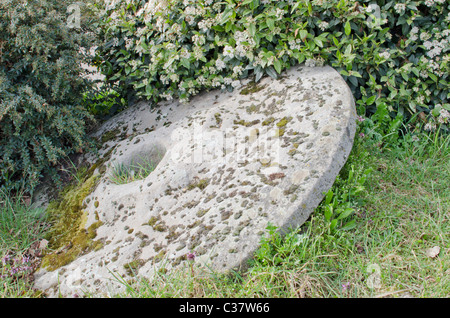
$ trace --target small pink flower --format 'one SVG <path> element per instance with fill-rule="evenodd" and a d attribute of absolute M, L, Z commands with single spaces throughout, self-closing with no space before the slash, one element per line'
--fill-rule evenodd
<path fill-rule="evenodd" d="M 360 117 L 358 114 L 357 119 L 359 122 L 363 122 L 365 120 L 361 115 Z"/>
<path fill-rule="evenodd" d="M 344 284 L 342 284 L 342 290 L 345 291 L 350 287 L 350 283 L 348 282 Z"/>
<path fill-rule="evenodd" d="M 187 260 L 190 261 L 194 261 L 196 254 L 195 256 L 195 252 L 191 252 L 193 253 L 189 253 L 185 256 L 187 256 Z"/>
<path fill-rule="evenodd" d="M 359 135 L 362 139 L 363 138 L 365 137 L 365 134 L 361 132 Z"/>

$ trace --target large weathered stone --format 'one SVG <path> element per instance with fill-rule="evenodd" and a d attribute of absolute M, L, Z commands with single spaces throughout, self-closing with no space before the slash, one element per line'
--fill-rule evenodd
<path fill-rule="evenodd" d="M 106 141 L 102 153 L 113 150 L 97 188 L 85 199 L 88 216 L 87 227 L 99 218 L 103 223 L 97 230 L 97 238 L 106 244 L 99 250 L 89 252 L 62 268 L 53 272 L 42 270 L 36 275 L 36 287 L 46 289 L 59 282 L 59 292 L 69 296 L 84 289 L 106 292 L 118 286 L 111 273 L 127 276 L 125 265 L 134 261 L 139 275 L 150 276 L 162 257 L 167 270 L 185 261 L 185 255 L 190 252 L 196 252 L 195 262 L 206 264 L 215 270 L 221 271 L 242 266 L 257 248 L 262 235 L 269 223 L 284 229 L 302 224 L 320 202 L 344 164 L 351 149 L 355 130 L 355 108 L 351 91 L 338 73 L 330 67 L 311 68 L 299 66 L 288 71 L 278 80 L 264 78 L 257 85 L 249 83 L 231 93 L 213 91 L 201 94 L 187 104 L 163 101 L 157 109 L 150 109 L 145 102 L 132 107 L 105 123 L 95 134 Z M 119 164 L 128 165 L 139 158 L 153 158 L 159 165 L 144 179 L 121 185 L 113 184 L 110 179 L 113 168 Z M 121 141 L 116 140 L 120 135 L 128 137 Z M 85 157 L 87 161 L 94 162 L 96 158 Z"/>

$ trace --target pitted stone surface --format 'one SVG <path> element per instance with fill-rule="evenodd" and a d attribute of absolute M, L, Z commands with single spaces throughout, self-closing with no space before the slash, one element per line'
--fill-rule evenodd
<path fill-rule="evenodd" d="M 88 216 L 87 227 L 99 218 L 104 224 L 97 229 L 97 238 L 106 243 L 100 250 L 87 253 L 69 264 L 53 272 L 42 270 L 36 274 L 36 287 L 44 290 L 59 282 L 59 293 L 70 297 L 81 290 L 91 290 L 106 293 L 122 286 L 113 279 L 112 272 L 127 278 L 124 265 L 135 260 L 139 261 L 138 275 L 149 277 L 161 263 L 169 270 L 185 261 L 185 255 L 190 252 L 196 252 L 196 263 L 206 264 L 215 270 L 222 271 L 242 266 L 258 247 L 261 237 L 269 223 L 284 229 L 304 223 L 332 184 L 347 158 L 353 143 L 356 113 L 351 91 L 338 73 L 330 67 L 310 68 L 299 66 L 291 69 L 278 80 L 265 78 L 255 85 L 250 83 L 232 92 L 210 91 L 195 97 L 187 104 L 163 101 L 156 110 L 142 103 L 128 109 L 104 124 L 95 134 L 100 137 L 112 131 L 127 138 L 121 141 L 116 139 L 107 141 L 102 150 L 103 154 L 113 150 L 97 188 L 85 199 Z M 114 184 L 108 179 L 114 165 L 129 163 L 131 159 L 154 152 L 157 148 L 162 158 L 155 170 L 144 179 L 121 185 Z M 95 162 L 96 158 L 85 157 L 86 161 Z"/>

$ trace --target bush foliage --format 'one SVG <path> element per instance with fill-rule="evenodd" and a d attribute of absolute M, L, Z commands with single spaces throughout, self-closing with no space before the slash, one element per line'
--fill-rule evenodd
<path fill-rule="evenodd" d="M 80 68 L 81 62 L 86 61 L 86 55 L 82 53 L 81 47 L 88 47 L 89 39 L 80 29 L 71 28 L 68 23 L 67 2 L 57 0 L 1 0 L 0 5 L 0 154 L 0 189 L 32 191 L 38 183 L 41 176 L 57 163 L 58 159 L 75 151 L 81 151 L 85 148 L 84 129 L 86 121 L 92 118 L 81 103 L 83 92 L 89 88 L 89 81 L 79 75 L 84 71 Z"/>
<path fill-rule="evenodd" d="M 158 0 L 154 1 L 132 0 L 107 0 L 100 26 L 103 41 L 98 50 L 102 70 L 109 81 L 134 90 L 140 98 L 158 100 L 177 98 L 184 101 L 204 89 L 216 88 L 231 89 L 239 85 L 239 80 L 253 74 L 257 82 L 265 74 L 275 78 L 284 70 L 303 61 L 308 66 L 327 64 L 337 69 L 348 83 L 357 101 L 359 114 L 373 115 L 380 106 L 387 109 L 391 117 L 401 116 L 405 119 L 419 116 L 429 120 L 427 128 L 432 129 L 439 123 L 447 130 L 449 103 L 449 42 L 450 4 L 444 0 L 411 1 L 333 0 L 230 0 L 222 1 L 200 0 Z"/>
<path fill-rule="evenodd" d="M 86 124 L 95 115 L 103 115 L 127 104 L 119 95 L 109 96 L 102 105 L 103 94 L 87 107 L 89 81 L 81 76 L 80 63 L 89 59 L 80 48 L 89 46 L 88 31 L 98 31 L 100 42 L 97 49 L 96 64 L 106 77 L 106 87 L 114 87 L 115 92 L 131 92 L 141 98 L 157 101 L 176 98 L 183 102 L 203 90 L 218 88 L 229 90 L 239 87 L 241 79 L 253 75 L 256 81 L 266 75 L 276 78 L 287 68 L 302 63 L 309 67 L 326 64 L 337 69 L 350 86 L 355 97 L 359 114 L 373 118 L 373 126 L 364 127 L 366 135 L 376 127 L 379 134 L 394 134 L 403 121 L 417 118 L 426 123 L 425 128 L 432 131 L 440 125 L 441 131 L 449 131 L 449 78 L 450 4 L 444 0 L 413 1 L 365 0 L 227 0 L 223 1 L 201 0 L 89 0 L 101 9 L 99 18 L 90 11 L 81 13 L 81 28 L 70 28 L 67 23 L 69 2 L 53 0 L 1 0 L 0 5 L 0 183 L 0 188 L 32 190 L 45 172 L 51 172 L 58 159 L 75 151 L 82 151 L 86 144 L 84 137 Z"/>

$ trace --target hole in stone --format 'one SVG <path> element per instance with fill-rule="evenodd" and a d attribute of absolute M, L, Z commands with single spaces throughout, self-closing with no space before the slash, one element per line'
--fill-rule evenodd
<path fill-rule="evenodd" d="M 139 180 L 145 179 L 155 169 L 166 153 L 165 147 L 159 144 L 157 144 L 145 149 L 141 149 L 133 153 L 121 162 L 113 164 L 112 169 L 109 175 L 109 179 L 116 184 L 124 184 Z"/>

